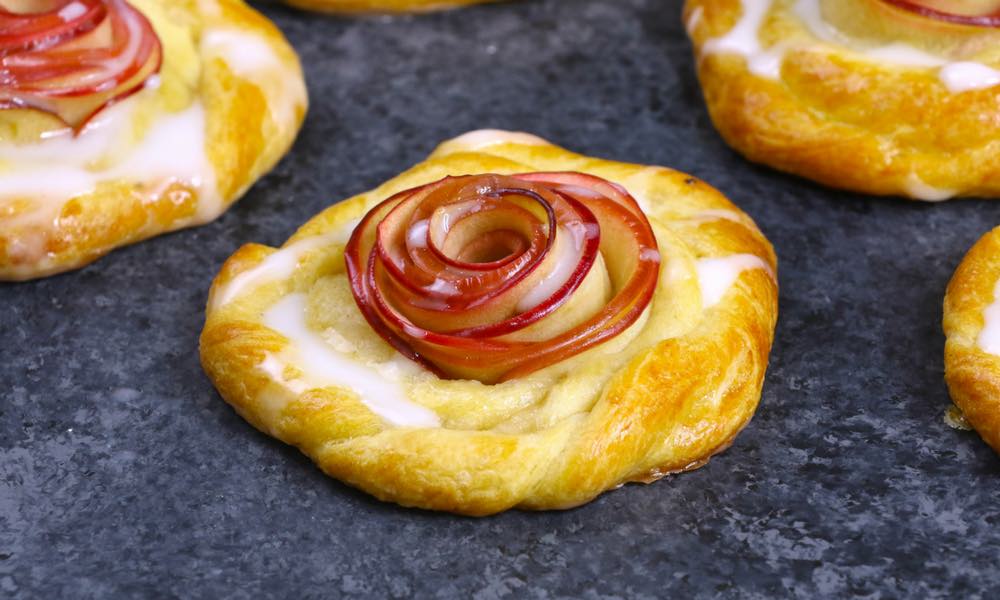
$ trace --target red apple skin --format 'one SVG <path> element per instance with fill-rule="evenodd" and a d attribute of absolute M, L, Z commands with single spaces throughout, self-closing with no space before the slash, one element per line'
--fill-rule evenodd
<path fill-rule="evenodd" d="M 37 13 L 14 13 L 0 8 L 0 57 L 14 52 L 28 50 L 41 50 L 58 45 L 76 36 L 93 30 L 107 16 L 107 7 L 102 0 L 66 0 L 50 10 Z M 67 21 L 60 16 L 61 11 L 76 4 L 78 16 Z"/>
<path fill-rule="evenodd" d="M 1000 9 L 992 13 L 981 15 L 966 15 L 950 13 L 926 6 L 912 0 L 880 0 L 885 3 L 910 12 L 933 19 L 955 24 L 979 27 L 990 27 L 995 28 L 1000 27 Z"/>

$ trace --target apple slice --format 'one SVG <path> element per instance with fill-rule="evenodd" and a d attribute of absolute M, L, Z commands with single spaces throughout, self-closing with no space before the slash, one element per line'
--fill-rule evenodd
<path fill-rule="evenodd" d="M 124 0 L 61 0 L 57 2 L 33 2 L 36 12 L 13 11 L 6 7 L 0 8 L 0 109 L 35 109 L 54 115 L 78 133 L 97 112 L 141 89 L 152 76 L 159 72 L 162 61 L 161 43 L 147 18 Z"/>
<path fill-rule="evenodd" d="M 355 300 L 371 326 L 400 352 L 442 376 L 475 379 L 488 383 L 519 377 L 565 359 L 620 334 L 639 318 L 650 302 L 658 279 L 660 259 L 652 229 L 635 200 L 623 188 L 600 178 L 578 173 L 533 173 L 513 176 L 487 175 L 452 177 L 395 195 L 372 209 L 357 227 L 345 249 L 345 260 Z"/>
<path fill-rule="evenodd" d="M 64 41 L 92 30 L 107 16 L 107 8 L 101 0 L 74 0 L 67 2 L 33 2 L 27 0 L 19 3 L 9 2 L 10 8 L 0 1 L 0 56 L 5 56 L 14 52 L 29 50 L 40 50 L 60 44 Z"/>
<path fill-rule="evenodd" d="M 947 22 L 965 25 L 985 27 L 1000 27 L 1000 0 L 881 0 L 889 4 L 920 15 Z"/>

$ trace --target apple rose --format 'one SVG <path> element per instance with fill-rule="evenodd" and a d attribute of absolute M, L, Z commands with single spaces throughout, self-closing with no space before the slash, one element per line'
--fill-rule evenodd
<path fill-rule="evenodd" d="M 0 0 L 0 109 L 34 109 L 50 113 L 79 132 L 94 115 L 107 106 L 141 89 L 147 80 L 160 70 L 162 55 L 161 43 L 147 18 L 123 0 Z"/>
<path fill-rule="evenodd" d="M 921 15 L 936 19 L 959 24 L 990 27 L 1000 27 L 1000 0 L 880 0 L 886 3 Z"/>
<path fill-rule="evenodd" d="M 512 176 L 484 175 L 453 177 L 396 194 L 371 210 L 358 225 L 345 249 L 345 261 L 355 300 L 371 326 L 401 353 L 442 376 L 493 383 L 525 375 L 558 362 L 617 336 L 638 320 L 651 301 L 659 275 L 660 256 L 651 226 L 636 201 L 620 186 L 594 176 L 577 173 L 532 173 Z"/>

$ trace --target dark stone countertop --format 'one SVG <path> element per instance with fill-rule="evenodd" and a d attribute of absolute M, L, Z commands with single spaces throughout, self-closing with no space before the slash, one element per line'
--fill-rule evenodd
<path fill-rule="evenodd" d="M 50 598 L 143 597 L 443 597 L 504 598 L 801 597 L 996 597 L 1000 589 L 1000 459 L 973 433 L 949 429 L 941 418 L 950 401 L 942 377 L 941 304 L 946 283 L 969 245 L 1000 220 L 1000 203 L 961 201 L 937 205 L 871 199 L 829 190 L 743 162 L 714 133 L 702 104 L 676 0 L 527 0 L 421 17 L 325 18 L 270 5 L 265 6 L 301 53 L 311 86 L 313 109 L 292 154 L 219 221 L 205 227 L 162 237 L 122 250 L 81 271 L 33 283 L 0 286 L 0 596 Z M 541 514 L 514 512 L 483 520 L 406 510 L 377 502 L 326 477 L 298 452 L 255 431 L 222 402 L 198 366 L 197 345 L 208 284 L 226 257 L 246 241 L 280 244 L 300 224 L 328 204 L 374 186 L 424 157 L 441 140 L 482 126 L 531 131 L 582 153 L 679 168 L 718 186 L 754 217 L 776 246 L 781 260 L 781 320 L 760 410 L 733 447 L 700 470 L 648 486 L 630 485 L 577 510 Z"/>

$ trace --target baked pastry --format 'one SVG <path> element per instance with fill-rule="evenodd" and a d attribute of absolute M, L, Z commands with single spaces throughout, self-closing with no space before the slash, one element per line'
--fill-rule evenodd
<path fill-rule="evenodd" d="M 0 280 L 24 280 L 81 267 L 117 247 L 162 233 L 211 221 L 220 214 L 288 150 L 302 122 L 308 101 L 297 57 L 276 27 L 240 0 L 28 0 L 19 4 L 0 3 Z"/>
<path fill-rule="evenodd" d="M 1000 2 L 988 0 L 687 0 L 684 9 L 685 23 L 696 50 L 699 76 L 712 121 L 729 144 L 749 159 L 838 188 L 877 195 L 896 195 L 935 202 L 958 196 L 1000 196 L 1000 108 L 996 101 L 1000 80 Z"/>
<path fill-rule="evenodd" d="M 286 3 L 299 8 L 326 12 L 347 14 L 360 13 L 389 13 L 428 12 L 449 9 L 467 5 L 488 3 L 499 0 L 285 0 Z"/>
<path fill-rule="evenodd" d="M 229 258 L 212 286 L 201 344 L 202 365 L 225 399 L 256 428 L 300 448 L 331 475 L 380 498 L 407 505 L 481 516 L 510 508 L 555 509 L 576 506 L 628 481 L 650 482 L 671 473 L 696 468 L 729 445 L 757 408 L 778 309 L 774 251 L 752 221 L 710 186 L 690 176 L 664 168 L 624 164 L 577 155 L 523 132 L 477 131 L 444 143 L 424 162 L 370 192 L 331 206 L 303 226 L 280 250 L 250 243 Z"/>
<path fill-rule="evenodd" d="M 968 422 L 994 450 L 1000 452 L 1000 228 L 996 228 L 981 238 L 966 255 L 950 282 L 945 299 L 943 325 L 946 336 L 945 357 L 945 377 L 953 400 Z"/>

